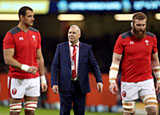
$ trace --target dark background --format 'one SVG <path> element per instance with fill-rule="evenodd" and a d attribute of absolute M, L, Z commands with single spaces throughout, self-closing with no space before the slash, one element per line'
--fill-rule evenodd
<path fill-rule="evenodd" d="M 82 33 L 80 40 L 82 42 L 88 43 L 88 44 L 92 45 L 93 53 L 94 53 L 98 63 L 100 66 L 102 72 L 104 73 L 108 73 L 111 64 L 114 45 L 119 35 L 120 34 L 131 29 L 130 25 L 130 21 L 117 21 L 114 19 L 114 15 L 118 12 L 110 11 L 98 11 L 90 12 L 86 11 L 86 12 L 77 11 L 77 13 L 79 13 L 83 14 L 85 18 L 83 21 L 78 22 L 62 22 L 57 19 L 57 17 L 59 13 L 55 7 L 54 8 L 56 1 L 51 1 L 51 3 L 49 13 L 45 15 L 35 15 L 35 19 L 34 26 L 36 28 L 40 31 L 42 39 L 42 50 L 44 58 L 46 68 L 50 71 L 52 60 L 53 59 L 57 44 L 63 42 L 67 41 L 67 32 L 70 25 L 74 24 L 78 25 L 81 29 Z M 2 46 L 3 39 L 7 31 L 11 30 L 10 29 L 18 24 L 18 21 L 0 21 L 0 73 L 7 72 L 9 67 L 4 64 Z M 160 11 L 159 10 L 149 11 L 150 10 L 146 11 L 144 8 L 143 12 L 148 16 L 147 26 L 147 30 L 153 33 L 157 36 L 158 44 L 158 49 L 160 49 L 160 35 L 159 33 L 160 21 L 156 20 L 154 16 L 155 13 Z M 132 10 L 127 12 L 129 13 L 133 13 L 136 11 Z M 125 12 L 120 11 L 117 13 L 127 13 Z M 71 0 L 69 0 L 70 3 Z"/>

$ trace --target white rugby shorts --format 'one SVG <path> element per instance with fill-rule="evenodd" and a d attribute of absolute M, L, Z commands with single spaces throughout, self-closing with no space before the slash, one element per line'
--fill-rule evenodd
<path fill-rule="evenodd" d="M 129 101 L 138 100 L 136 99 L 140 98 L 140 96 L 152 95 L 156 95 L 155 92 L 155 88 L 153 79 L 148 79 L 150 80 L 146 80 L 141 82 L 135 82 L 137 83 L 133 82 L 121 82 L 121 97 L 123 101 Z"/>
<path fill-rule="evenodd" d="M 15 98 L 20 99 L 24 97 L 25 96 L 36 97 L 40 96 L 40 77 L 28 79 L 22 79 L 12 78 L 8 77 L 8 84 L 9 94 L 11 98 Z"/>

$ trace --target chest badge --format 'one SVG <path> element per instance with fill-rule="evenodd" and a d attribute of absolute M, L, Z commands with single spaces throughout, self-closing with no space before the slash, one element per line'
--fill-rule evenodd
<path fill-rule="evenodd" d="M 24 38 L 23 37 L 19 37 L 19 40 L 24 40 Z"/>
<path fill-rule="evenodd" d="M 149 41 L 147 40 L 145 40 L 146 45 L 148 46 L 149 45 Z"/>
<path fill-rule="evenodd" d="M 32 35 L 33 41 L 36 41 L 36 38 L 35 40 L 36 36 L 34 35 Z"/>
<path fill-rule="evenodd" d="M 130 41 L 130 44 L 134 44 L 134 42 L 132 41 Z"/>

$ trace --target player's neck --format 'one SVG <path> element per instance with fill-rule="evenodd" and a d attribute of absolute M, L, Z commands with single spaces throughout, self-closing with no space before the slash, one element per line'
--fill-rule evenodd
<path fill-rule="evenodd" d="M 131 33 L 134 35 L 133 29 L 131 29 Z"/>
<path fill-rule="evenodd" d="M 20 22 L 18 25 L 18 26 L 22 31 L 27 32 L 29 30 L 29 26 L 27 26 L 23 24 Z"/>

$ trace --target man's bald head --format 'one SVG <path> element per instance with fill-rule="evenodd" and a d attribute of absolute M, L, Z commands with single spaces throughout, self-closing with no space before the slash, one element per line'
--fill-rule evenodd
<path fill-rule="evenodd" d="M 77 29 L 80 35 L 81 35 L 81 31 L 79 27 L 80 26 L 75 25 L 71 25 L 69 29 L 72 28 L 73 28 Z"/>
<path fill-rule="evenodd" d="M 76 44 L 78 42 L 81 35 L 81 33 L 80 28 L 76 25 L 71 25 L 68 31 L 68 39 L 72 44 Z"/>

